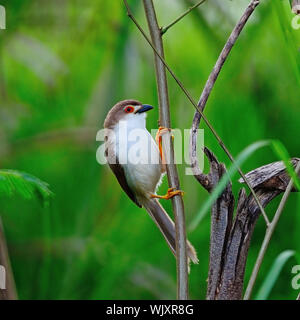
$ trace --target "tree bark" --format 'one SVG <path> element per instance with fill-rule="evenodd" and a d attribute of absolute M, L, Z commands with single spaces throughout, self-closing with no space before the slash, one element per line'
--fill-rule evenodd
<path fill-rule="evenodd" d="M 248 197 L 244 188 L 240 190 L 238 199 L 235 219 L 233 219 L 233 214 L 234 200 L 231 189 L 231 183 L 229 183 L 212 208 L 211 217 L 211 230 L 210 261 L 207 294 L 207 299 L 212 300 L 238 300 L 243 298 L 244 276 L 248 253 L 253 232 L 258 218 L 261 212 L 252 194 L 251 193 Z M 276 197 L 284 192 L 288 187 L 290 178 L 285 169 L 284 163 L 279 161 L 256 169 L 245 175 L 251 183 L 261 203 L 264 208 Z M 209 174 L 215 187 L 224 173 L 226 174 L 224 165 L 218 163 L 217 159 L 206 148 L 206 153 L 210 161 L 211 167 Z M 294 168 L 299 164 L 300 158 L 294 158 L 290 161 Z M 297 191 L 294 187 L 291 191 Z"/>

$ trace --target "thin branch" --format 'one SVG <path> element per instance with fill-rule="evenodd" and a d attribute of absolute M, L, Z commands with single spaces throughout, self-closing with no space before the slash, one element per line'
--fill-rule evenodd
<path fill-rule="evenodd" d="M 203 111 L 217 79 L 224 64 L 229 55 L 239 36 L 256 7 L 260 4 L 260 0 L 252 0 L 246 9 L 239 21 L 234 28 L 225 45 L 208 79 L 201 95 L 200 99 L 198 103 L 198 107 Z"/>
<path fill-rule="evenodd" d="M 235 160 L 209 121 L 198 106 L 188 91 L 183 85 L 179 79 L 168 65 L 165 60 L 160 54 L 150 40 L 143 29 L 139 24 L 133 15 L 128 4 L 126 0 L 123 0 L 127 10 L 127 14 L 134 23 L 160 60 L 169 72 L 170 74 L 189 100 L 196 110 L 198 111 L 202 118 L 213 134 L 221 147 L 230 159 L 236 166 L 240 175 L 241 175 L 254 197 L 257 202 L 264 217 L 268 226 L 268 220 L 265 212 L 256 195 L 253 189 L 249 183 L 247 179 L 241 170 L 236 164 Z M 259 4 L 259 0 L 251 1 L 250 7 L 254 9 Z M 255 7 L 253 8 L 254 3 Z"/>
<path fill-rule="evenodd" d="M 188 300 L 188 269 L 187 258 L 186 237 L 185 218 L 183 198 L 180 194 L 172 199 L 176 230 L 176 240 L 177 284 L 177 295 L 179 300 Z M 160 108 L 160 126 L 167 128 L 171 128 L 170 119 L 170 111 L 168 91 L 167 78 L 165 66 L 154 53 L 156 72 L 157 84 Z M 162 57 L 164 53 L 161 31 L 158 25 L 155 9 L 152 0 L 143 0 L 144 7 L 153 44 Z M 170 188 L 180 189 L 180 186 L 178 174 L 174 159 L 174 151 L 171 136 L 165 135 L 162 137 L 165 143 L 170 147 L 168 154 L 171 157 L 166 165 L 168 180 Z"/>
<path fill-rule="evenodd" d="M 238 38 L 250 17 L 254 11 L 256 7 L 260 4 L 260 0 L 252 0 L 246 9 L 239 21 L 236 25 L 226 43 L 209 77 L 203 90 L 199 101 L 197 105 L 198 107 L 196 112 L 194 116 L 191 133 L 190 143 L 190 151 L 191 165 L 195 175 L 196 179 L 201 183 L 203 187 L 207 189 L 207 176 L 201 173 L 201 171 L 199 168 L 196 149 L 197 145 L 197 132 L 200 122 L 200 121 L 203 116 L 202 114 L 207 103 L 209 97 L 211 93 L 222 68 Z M 252 187 L 246 182 L 258 205 L 268 227 L 270 223 L 269 220 L 261 204 Z M 232 162 L 235 163 L 233 158 L 229 152 L 227 154 Z M 239 173 L 244 179 L 244 175 L 242 171 L 238 168 Z M 201 112 L 198 112 L 200 108 Z"/>
<path fill-rule="evenodd" d="M 165 27 L 163 27 L 161 28 L 161 32 L 162 36 L 164 34 L 172 27 L 177 23 L 180 21 L 193 10 L 198 7 L 206 1 L 207 0 L 202 0 L 199 2 L 192 6 L 182 14 L 178 17 L 175 20 Z"/>
<path fill-rule="evenodd" d="M 286 189 L 273 219 L 271 223 L 267 229 L 265 237 L 262 245 L 257 259 L 252 273 L 246 290 L 244 298 L 246 300 L 250 299 L 253 288 L 259 271 L 266 252 L 272 236 L 282 213 L 288 198 L 292 190 L 293 186 L 293 179 L 290 179 L 290 181 Z M 298 164 L 295 171 L 297 175 L 300 171 L 300 160 Z"/>

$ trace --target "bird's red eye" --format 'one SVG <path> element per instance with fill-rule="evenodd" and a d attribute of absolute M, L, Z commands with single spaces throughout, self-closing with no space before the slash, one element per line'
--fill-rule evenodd
<path fill-rule="evenodd" d="M 132 106 L 129 106 L 125 107 L 124 111 L 127 113 L 131 113 L 135 110 L 134 109 Z"/>

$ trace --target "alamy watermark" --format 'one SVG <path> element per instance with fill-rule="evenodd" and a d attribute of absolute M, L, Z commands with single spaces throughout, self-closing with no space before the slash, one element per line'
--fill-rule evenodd
<path fill-rule="evenodd" d="M 107 163 L 114 164 L 132 164 L 137 165 L 141 164 L 146 165 L 155 165 L 160 163 L 169 164 L 173 158 L 170 153 L 171 149 L 169 143 L 170 139 L 166 139 L 161 150 L 159 150 L 159 146 L 151 139 L 157 136 L 157 129 L 151 130 L 151 134 L 143 128 L 128 128 L 127 121 L 120 121 L 118 126 L 115 130 L 109 129 L 103 129 L 99 130 L 96 137 L 96 141 L 100 141 L 104 142 L 98 149 L 96 155 L 97 162 L 102 165 Z M 168 132 L 161 133 L 160 136 L 169 135 L 173 136 L 174 150 L 174 162 L 177 164 L 186 164 L 185 172 L 187 176 L 194 174 L 191 168 L 190 153 L 189 155 L 190 145 L 190 137 L 191 129 L 182 130 L 178 129 L 173 129 Z M 198 165 L 197 169 L 203 171 L 204 167 L 204 130 L 200 128 L 197 132 L 197 155 Z"/>
<path fill-rule="evenodd" d="M 292 279 L 291 284 L 293 289 L 295 290 L 299 290 L 300 288 L 300 265 L 294 265 L 291 271 L 292 274 L 296 274 L 295 275 Z"/>
<path fill-rule="evenodd" d="M 300 4 L 299 4 L 292 6 L 292 13 L 296 14 L 295 17 L 294 16 L 291 22 L 291 25 L 293 29 L 298 30 L 300 29 Z"/>
<path fill-rule="evenodd" d="M 6 274 L 5 267 L 1 265 L 0 266 L 0 290 L 2 290 L 6 289 Z"/>
<path fill-rule="evenodd" d="M 0 29 L 6 29 L 6 10 L 4 6 L 0 5 Z"/>
<path fill-rule="evenodd" d="M 300 29 L 300 16 L 298 13 L 292 20 L 291 24 L 293 29 L 297 30 Z M 300 5 L 296 5 L 293 10 L 293 13 L 300 12 Z"/>

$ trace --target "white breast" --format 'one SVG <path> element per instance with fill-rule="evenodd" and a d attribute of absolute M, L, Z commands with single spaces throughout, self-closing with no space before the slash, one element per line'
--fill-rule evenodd
<path fill-rule="evenodd" d="M 128 117 L 127 121 L 121 122 L 115 127 L 116 141 L 116 154 L 121 161 L 124 169 L 127 181 L 132 190 L 136 193 L 137 197 L 142 196 L 148 196 L 154 193 L 159 185 L 161 180 L 162 172 L 160 160 L 160 156 L 158 146 L 145 126 L 145 114 L 135 115 Z"/>

